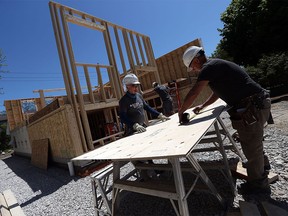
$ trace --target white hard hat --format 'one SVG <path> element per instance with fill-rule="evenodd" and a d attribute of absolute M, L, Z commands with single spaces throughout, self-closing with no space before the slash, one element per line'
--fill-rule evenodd
<path fill-rule="evenodd" d="M 140 83 L 137 76 L 136 75 L 131 73 L 132 74 L 127 74 L 123 79 L 122 81 L 123 85 L 124 92 L 127 92 L 127 88 L 126 87 L 127 85 L 136 84 L 140 84 Z"/>
<path fill-rule="evenodd" d="M 153 82 L 152 85 L 153 89 L 154 88 L 159 85 L 157 82 Z"/>
<path fill-rule="evenodd" d="M 188 48 L 187 48 L 183 55 L 183 62 L 187 68 L 188 66 L 189 68 L 189 64 L 190 65 L 192 61 L 201 49 L 202 50 L 204 49 L 201 47 L 196 46 L 192 46 Z"/>
<path fill-rule="evenodd" d="M 131 74 L 127 74 L 123 79 L 123 84 L 125 85 L 136 84 L 140 84 L 140 83 L 137 76 L 135 74 L 129 73 Z"/>

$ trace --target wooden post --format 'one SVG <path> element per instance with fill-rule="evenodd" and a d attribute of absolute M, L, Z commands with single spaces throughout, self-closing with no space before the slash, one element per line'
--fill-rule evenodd
<path fill-rule="evenodd" d="M 40 100 L 40 104 L 42 110 L 46 105 L 45 102 L 44 91 L 43 90 L 39 90 Z"/>
<path fill-rule="evenodd" d="M 130 39 L 134 53 L 135 58 L 136 62 L 137 65 L 141 66 L 140 63 L 138 56 L 138 53 L 135 45 L 133 33 L 131 32 L 129 32 L 130 38 Z"/>
<path fill-rule="evenodd" d="M 97 66 L 96 69 L 98 78 L 98 82 L 100 86 L 100 93 L 102 98 L 100 98 L 106 102 L 107 100 L 105 90 L 103 84 L 101 73 L 99 66 Z"/>
<path fill-rule="evenodd" d="M 140 40 L 139 35 L 136 36 L 137 40 L 138 46 L 140 53 L 142 61 L 142 65 L 145 66 L 146 66 L 146 62 L 143 51 L 142 45 Z"/>
<path fill-rule="evenodd" d="M 129 40 L 127 35 L 127 31 L 124 29 L 122 29 L 122 34 L 123 36 L 126 49 L 129 62 L 131 71 L 135 73 L 134 61 L 132 55 L 130 47 Z"/>
<path fill-rule="evenodd" d="M 89 94 L 90 102 L 93 102 L 91 103 L 95 104 L 95 101 L 91 85 L 90 77 L 88 71 L 87 66 L 84 66 L 84 71 L 87 85 Z"/>
<path fill-rule="evenodd" d="M 70 59 L 70 67 L 71 67 L 75 85 L 77 96 L 79 106 L 82 119 L 82 121 L 86 138 L 87 146 L 89 150 L 93 150 L 94 148 L 93 144 L 92 143 L 92 138 L 88 120 L 86 111 L 85 110 L 84 105 L 84 101 L 81 89 L 76 67 L 75 64 L 75 60 L 72 48 L 72 46 L 70 38 L 68 26 L 66 22 L 65 17 L 64 9 L 60 7 L 60 12 L 62 20 L 62 24 L 66 41 L 66 45 L 68 50 L 68 54 Z"/>
<path fill-rule="evenodd" d="M 119 50 L 119 54 L 122 66 L 123 72 L 125 75 L 127 72 L 127 71 L 124 58 L 122 49 L 121 44 L 119 39 L 118 30 L 115 26 L 114 28 L 114 32 L 117 44 L 118 50 Z"/>
<path fill-rule="evenodd" d="M 59 60 L 60 58 L 61 67 L 64 79 L 66 91 L 68 99 L 68 101 L 72 104 L 78 127 L 81 139 L 82 147 L 84 152 L 87 152 L 87 149 L 85 137 L 80 117 L 78 109 L 77 101 L 73 92 L 73 87 L 71 78 L 70 74 L 68 70 L 68 66 L 65 49 L 60 26 L 59 17 L 58 19 L 56 4 L 52 2 L 49 2 L 50 11 L 55 35 L 56 42 L 58 50 Z"/>
<path fill-rule="evenodd" d="M 118 79 L 118 71 L 116 62 L 112 46 L 109 30 L 109 28 L 107 24 L 107 22 L 102 22 L 102 26 L 103 24 L 106 28 L 106 31 L 104 32 L 103 33 L 105 43 L 110 65 L 114 66 L 112 70 L 110 70 L 112 74 L 111 73 L 110 82 L 112 83 L 111 87 L 115 88 L 116 98 L 119 99 L 121 98 L 121 91 L 119 91 L 120 85 L 120 79 Z"/>

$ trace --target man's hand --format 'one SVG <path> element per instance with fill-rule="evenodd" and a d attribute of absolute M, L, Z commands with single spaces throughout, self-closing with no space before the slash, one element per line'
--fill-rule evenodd
<path fill-rule="evenodd" d="M 193 110 L 193 111 L 195 114 L 199 114 L 200 111 L 204 108 L 203 105 L 198 105 L 200 106 L 196 106 Z"/>
<path fill-rule="evenodd" d="M 136 122 L 133 126 L 133 129 L 139 133 L 145 132 L 146 130 L 146 128 L 137 123 Z"/>
<path fill-rule="evenodd" d="M 161 113 L 160 113 L 157 118 L 164 122 L 164 121 L 169 120 L 171 119 L 168 117 L 167 117 Z"/>

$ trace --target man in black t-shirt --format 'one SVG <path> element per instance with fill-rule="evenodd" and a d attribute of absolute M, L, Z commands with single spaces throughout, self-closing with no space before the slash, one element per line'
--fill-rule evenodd
<path fill-rule="evenodd" d="M 174 114 L 173 109 L 173 102 L 172 98 L 169 93 L 170 92 L 170 88 L 168 86 L 160 85 L 156 82 L 153 82 L 152 84 L 152 88 L 153 86 L 155 92 L 160 96 L 162 102 L 163 114 L 167 116 Z"/>
<path fill-rule="evenodd" d="M 213 103 L 219 98 L 225 101 L 230 108 L 229 113 L 233 128 L 238 131 L 242 149 L 247 159 L 247 169 L 248 179 L 246 183 L 242 184 L 238 188 L 238 192 L 243 195 L 256 194 L 261 193 L 270 195 L 271 191 L 268 183 L 267 172 L 264 168 L 265 166 L 262 141 L 264 124 L 269 118 L 271 103 L 269 93 L 253 80 L 250 77 L 243 68 L 232 62 L 220 59 L 207 59 L 202 47 L 192 46 L 187 49 L 183 55 L 183 62 L 188 69 L 192 70 L 198 74 L 198 78 L 196 83 L 186 96 L 178 114 L 180 123 L 184 112 L 194 103 L 196 98 L 205 86 L 209 85 L 213 92 L 209 98 L 202 104 L 193 109 L 196 114 L 205 107 Z"/>

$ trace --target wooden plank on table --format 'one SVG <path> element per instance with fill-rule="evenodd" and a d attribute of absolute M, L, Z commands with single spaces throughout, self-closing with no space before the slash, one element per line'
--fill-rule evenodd
<path fill-rule="evenodd" d="M 162 170 L 171 171 L 172 169 L 172 165 L 171 163 L 167 164 L 152 164 L 140 163 L 136 163 L 134 164 L 135 168 L 142 170 L 142 169 L 147 170 L 151 169 L 154 170 Z M 225 167 L 224 163 L 220 162 L 216 162 L 214 161 L 213 163 L 199 162 L 199 165 L 205 170 L 215 170 L 225 169 Z M 181 169 L 182 171 L 191 172 L 192 172 L 196 171 L 194 167 L 188 162 L 182 162 L 180 163 Z"/>
<path fill-rule="evenodd" d="M 249 202 L 243 201 L 240 200 L 239 202 L 241 215 L 244 216 L 261 216 L 261 215 L 258 209 L 257 205 Z"/>
<path fill-rule="evenodd" d="M 10 189 L 3 191 L 3 196 L 4 196 L 8 207 L 10 211 L 12 216 L 25 216 L 25 215 L 22 209 L 18 203 L 13 193 Z"/>
<path fill-rule="evenodd" d="M 11 216 L 10 212 L 8 208 L 8 206 L 4 197 L 2 193 L 0 193 L 0 215 L 3 216 Z"/>
<path fill-rule="evenodd" d="M 236 177 L 238 178 L 247 180 L 248 178 L 246 168 L 244 168 L 243 169 L 242 164 L 240 161 L 237 165 L 237 169 L 235 170 L 231 170 Z M 278 174 L 277 174 L 270 172 L 269 171 L 268 180 L 269 184 L 278 180 L 279 179 Z"/>
<path fill-rule="evenodd" d="M 265 202 L 261 202 L 262 205 L 267 216 L 288 216 L 288 211 L 284 209 L 272 204 L 273 203 Z"/>
<path fill-rule="evenodd" d="M 179 125 L 179 121 L 177 113 L 171 116 L 170 120 L 163 122 L 159 122 L 147 128 L 146 132 L 132 135 L 118 140 L 72 159 L 75 160 L 88 160 L 92 159 L 103 160 L 128 160 L 151 159 L 155 159 L 173 157 L 185 157 L 188 152 L 197 144 L 208 130 L 213 124 L 224 108 L 225 103 L 220 100 L 212 105 L 208 106 L 205 110 L 195 117 L 192 121 L 185 125 Z"/>
<path fill-rule="evenodd" d="M 116 188 L 128 191 L 150 195 L 164 198 L 173 199 L 178 199 L 178 196 L 176 192 L 175 186 L 166 182 L 155 181 L 143 182 L 134 181 L 116 180 L 114 183 L 113 187 Z"/>
<path fill-rule="evenodd" d="M 114 182 L 113 187 L 118 189 L 140 193 L 148 195 L 156 196 L 169 199 L 177 199 L 179 195 L 177 194 L 175 184 L 173 180 L 161 179 L 163 180 L 157 179 L 148 179 L 144 181 L 134 181 L 119 179 Z M 195 186 L 193 190 L 198 191 L 206 191 L 210 189 L 201 181 L 197 181 Z M 186 181 L 184 185 L 186 192 L 190 189 L 194 182 L 195 181 L 191 179 L 191 181 Z"/>
<path fill-rule="evenodd" d="M 31 161 L 32 165 L 33 165 L 42 169 L 44 169 L 46 170 L 48 166 L 48 162 L 49 144 L 49 139 L 43 139 L 39 140 L 33 140 L 32 145 L 32 150 Z"/>

